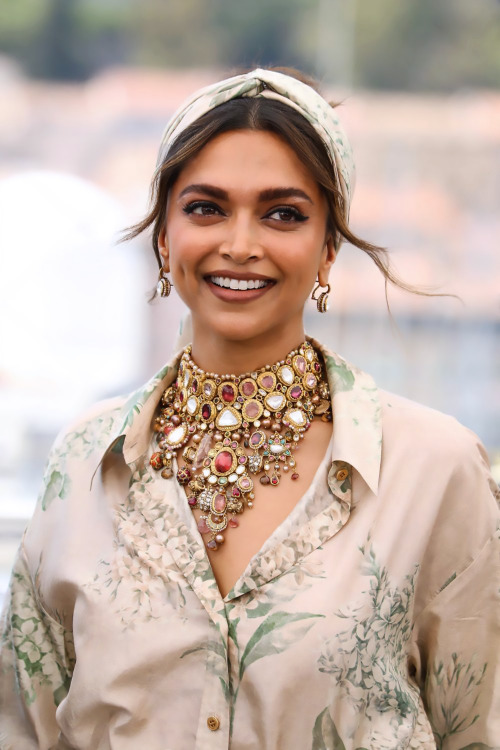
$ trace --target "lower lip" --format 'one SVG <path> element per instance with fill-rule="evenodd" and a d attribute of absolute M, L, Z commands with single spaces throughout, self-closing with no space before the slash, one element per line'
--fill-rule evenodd
<path fill-rule="evenodd" d="M 274 283 L 270 283 L 263 287 L 255 289 L 241 290 L 237 290 L 220 287 L 212 282 L 208 279 L 205 280 L 208 286 L 214 295 L 220 299 L 229 302 L 248 302 L 261 297 L 269 291 L 274 285 Z"/>

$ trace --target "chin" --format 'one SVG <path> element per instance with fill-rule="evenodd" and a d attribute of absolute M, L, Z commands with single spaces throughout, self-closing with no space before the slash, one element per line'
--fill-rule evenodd
<path fill-rule="evenodd" d="M 223 340 L 238 342 L 249 340 L 257 339 L 270 331 L 267 321 L 263 320 L 256 320 L 256 315 L 244 314 L 239 314 L 217 315 L 215 320 L 211 320 L 208 316 L 201 317 L 201 321 L 200 330 L 207 336 Z"/>

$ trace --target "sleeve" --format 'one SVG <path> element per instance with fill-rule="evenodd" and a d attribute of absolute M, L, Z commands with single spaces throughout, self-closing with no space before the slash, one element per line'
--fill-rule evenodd
<path fill-rule="evenodd" d="M 0 750 L 48 750 L 56 745 L 59 732 L 55 718 L 57 707 L 68 691 L 75 660 L 72 636 L 57 620 L 47 614 L 41 606 L 36 595 L 34 582 L 30 574 L 22 545 L 15 563 L 0 625 Z"/>
<path fill-rule="evenodd" d="M 414 638 L 416 674 L 427 715 L 433 729 L 437 750 L 498 750 L 500 746 L 500 699 L 498 663 L 500 651 L 499 590 L 500 584 L 499 561 L 499 535 L 497 530 L 468 567 L 445 583 L 442 589 L 420 614 L 415 623 Z"/>

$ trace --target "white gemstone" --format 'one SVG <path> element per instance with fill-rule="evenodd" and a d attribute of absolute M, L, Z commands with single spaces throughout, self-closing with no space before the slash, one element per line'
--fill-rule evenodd
<path fill-rule="evenodd" d="M 208 482 L 211 484 L 215 484 L 217 481 L 217 476 L 213 475 L 210 475 L 208 478 Z"/>
<path fill-rule="evenodd" d="M 271 395 L 266 398 L 266 405 L 273 410 L 277 410 L 281 408 L 285 402 L 285 397 L 279 393 L 275 395 Z"/>
<path fill-rule="evenodd" d="M 233 473 L 229 475 L 228 480 L 231 483 L 233 483 L 237 481 L 238 477 L 239 476 L 235 473 Z"/>
<path fill-rule="evenodd" d="M 156 290 L 158 295 L 161 295 L 163 290 L 163 285 L 161 281 L 159 281 L 157 285 Z"/>
<path fill-rule="evenodd" d="M 297 409 L 289 412 L 287 417 L 297 426 L 301 426 L 305 425 L 305 415 L 301 410 Z"/>
<path fill-rule="evenodd" d="M 270 446 L 271 453 L 280 455 L 285 449 L 283 445 L 275 444 Z"/>
<path fill-rule="evenodd" d="M 239 421 L 237 418 L 230 410 L 226 408 L 218 415 L 217 422 L 218 427 L 231 427 L 239 425 Z"/>
<path fill-rule="evenodd" d="M 189 382 L 189 378 L 190 376 L 189 371 L 186 371 L 184 375 L 184 387 L 188 387 L 187 386 Z"/>
<path fill-rule="evenodd" d="M 239 465 L 236 469 L 236 474 L 240 475 L 244 473 L 245 469 L 245 467 L 241 465 Z"/>
<path fill-rule="evenodd" d="M 314 355 L 313 356 L 313 351 L 310 349 L 309 348 L 306 352 L 306 357 L 309 362 L 312 362 Z"/>
<path fill-rule="evenodd" d="M 280 371 L 280 374 L 284 382 L 289 385 L 293 383 L 294 377 L 292 370 L 288 367 L 282 367 Z"/>
<path fill-rule="evenodd" d="M 185 438 L 187 429 L 186 425 L 180 425 L 176 427 L 166 436 L 166 440 L 169 445 L 174 446 L 180 443 Z"/>
<path fill-rule="evenodd" d="M 195 414 L 197 409 L 198 403 L 196 397 L 192 396 L 187 400 L 187 402 L 186 407 L 188 412 L 191 416 Z"/>
<path fill-rule="evenodd" d="M 204 477 L 206 478 L 209 477 L 210 473 L 211 473 L 209 468 L 207 467 L 205 467 L 202 472 Z"/>

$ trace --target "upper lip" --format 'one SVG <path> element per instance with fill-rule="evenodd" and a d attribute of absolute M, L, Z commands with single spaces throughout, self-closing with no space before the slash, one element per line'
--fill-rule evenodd
<path fill-rule="evenodd" d="M 253 280 L 274 281 L 269 277 L 265 276 L 261 274 L 250 272 L 239 272 L 223 270 L 216 270 L 205 274 L 205 277 L 220 277 L 233 279 L 238 280 Z"/>

